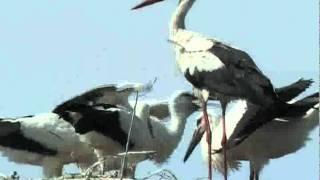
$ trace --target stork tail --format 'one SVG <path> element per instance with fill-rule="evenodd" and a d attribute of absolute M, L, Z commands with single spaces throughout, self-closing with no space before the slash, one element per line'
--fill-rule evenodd
<path fill-rule="evenodd" d="M 304 116 L 307 112 L 308 111 L 313 108 L 317 108 L 315 107 L 318 103 L 319 105 L 319 93 L 317 92 L 302 99 L 292 104 L 288 104 L 282 103 L 279 104 L 279 111 L 278 117 L 286 118 L 295 117 Z"/>

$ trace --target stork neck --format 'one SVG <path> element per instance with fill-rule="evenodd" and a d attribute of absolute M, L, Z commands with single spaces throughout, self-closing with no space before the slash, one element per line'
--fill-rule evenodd
<path fill-rule="evenodd" d="M 179 28 L 180 29 L 185 29 L 185 19 L 186 15 L 191 8 L 193 4 L 196 0 L 180 0 L 178 7 L 177 7 L 172 16 L 172 18 L 170 22 L 170 34 L 171 36 L 177 32 Z"/>
<path fill-rule="evenodd" d="M 169 134 L 172 136 L 181 136 L 183 133 L 186 123 L 186 117 L 179 116 L 178 114 L 171 114 L 171 120 L 172 122 L 170 123 L 169 130 Z"/>
<path fill-rule="evenodd" d="M 169 107 L 170 115 L 171 118 L 169 126 L 166 126 L 161 123 L 161 128 L 157 129 L 155 129 L 157 134 L 155 134 L 155 138 L 156 137 L 158 141 L 155 141 L 154 146 L 159 150 L 158 152 L 158 156 L 154 159 L 158 162 L 164 162 L 172 153 L 175 150 L 179 143 L 183 134 L 186 124 L 186 120 L 189 115 L 193 113 L 194 112 L 184 112 L 179 105 L 173 103 L 169 103 Z"/>
<path fill-rule="evenodd" d="M 179 142 L 184 130 L 186 125 L 186 121 L 189 116 L 194 112 L 192 111 L 186 111 L 186 110 L 183 105 L 179 104 L 172 104 L 170 108 L 171 120 L 171 121 L 168 131 L 169 129 L 169 135 L 177 137 L 171 139 L 177 139 L 178 141 Z"/>

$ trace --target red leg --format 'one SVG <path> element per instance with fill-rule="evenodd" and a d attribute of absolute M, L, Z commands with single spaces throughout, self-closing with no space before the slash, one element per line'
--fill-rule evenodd
<path fill-rule="evenodd" d="M 228 171 L 227 166 L 227 157 L 226 144 L 227 140 L 226 133 L 225 116 L 223 116 L 222 120 L 223 130 L 223 134 L 221 144 L 223 149 L 224 159 L 224 180 L 227 180 L 227 173 L 228 175 L 227 169 Z"/>
<path fill-rule="evenodd" d="M 211 144 L 212 144 L 211 140 L 212 136 L 209 120 L 207 110 L 207 104 L 205 101 L 203 104 L 203 118 L 206 129 L 206 140 L 208 144 L 208 166 L 209 180 L 213 179 L 212 178 L 212 159 L 211 155 L 212 151 Z"/>

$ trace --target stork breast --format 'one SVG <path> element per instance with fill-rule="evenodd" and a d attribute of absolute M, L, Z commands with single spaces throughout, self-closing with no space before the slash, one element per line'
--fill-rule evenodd
<path fill-rule="evenodd" d="M 210 72 L 221 68 L 225 66 L 224 65 L 220 59 L 218 57 L 211 53 L 206 51 L 201 51 L 197 52 L 183 52 L 178 54 L 177 57 L 177 62 L 180 69 L 184 74 L 188 69 L 192 76 L 197 68 L 198 73 L 199 72 L 204 72 L 202 71 Z"/>
<path fill-rule="evenodd" d="M 171 40 L 178 45 L 182 46 L 185 50 L 189 52 L 202 51 L 206 51 L 210 49 L 215 43 L 213 40 L 206 37 L 199 33 L 194 32 L 181 29 L 179 29 L 173 36 Z"/>

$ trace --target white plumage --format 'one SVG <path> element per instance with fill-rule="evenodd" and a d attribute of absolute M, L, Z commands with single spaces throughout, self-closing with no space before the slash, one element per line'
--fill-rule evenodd
<path fill-rule="evenodd" d="M 97 87 L 71 99 L 57 106 L 53 111 L 53 113 L 46 113 L 33 116 L 29 116 L 18 118 L 12 118 L 0 119 L 0 150 L 3 156 L 6 156 L 11 161 L 18 163 L 23 163 L 35 165 L 39 165 L 43 167 L 43 177 L 48 178 L 57 177 L 62 175 L 63 164 L 77 163 L 81 170 L 85 170 L 97 160 L 97 158 L 93 148 L 86 143 L 80 142 L 80 136 L 76 133 L 74 127 L 60 116 L 65 113 L 62 109 L 76 103 L 82 103 L 91 106 L 107 102 L 117 104 L 122 107 L 130 109 L 131 107 L 128 102 L 128 98 L 134 91 L 145 92 L 150 91 L 152 87 L 152 83 L 144 85 L 136 83 L 128 84 L 123 83 L 118 85 L 113 84 Z"/>
<path fill-rule="evenodd" d="M 210 153 L 211 133 L 206 110 L 207 102 L 210 98 L 221 102 L 222 118 L 223 124 L 225 124 L 225 112 L 227 104 L 234 99 L 244 99 L 248 100 L 252 103 L 264 107 L 269 108 L 277 106 L 288 106 L 284 103 L 280 103 L 274 90 L 271 82 L 260 70 L 256 65 L 251 57 L 245 52 L 212 38 L 208 38 L 198 33 L 186 30 L 185 23 L 185 19 L 187 14 L 190 10 L 196 0 L 179 0 L 178 6 L 173 13 L 169 26 L 170 35 L 168 41 L 173 42 L 177 65 L 185 77 L 193 86 L 199 92 L 209 93 L 208 98 L 204 98 L 203 94 L 199 94 L 199 98 L 202 102 L 203 110 L 203 121 L 202 125 L 206 127 L 208 147 Z M 262 123 L 247 122 L 251 124 L 243 125 L 243 129 L 251 127 L 245 132 L 249 134 L 256 128 L 264 124 Z M 132 9 L 137 9 L 152 4 L 163 1 L 164 0 L 146 0 Z M 219 139 L 224 146 L 224 153 L 226 156 L 226 144 L 227 138 L 224 130 L 222 139 Z M 209 164 L 209 179 L 212 179 L 211 169 Z M 247 137 L 247 135 L 240 134 L 237 138 L 241 141 L 240 137 Z M 227 179 L 225 173 L 225 180 Z"/>
<path fill-rule="evenodd" d="M 154 105 L 156 107 L 167 106 L 168 112 L 165 108 L 159 112 L 152 108 L 148 109 L 151 116 L 146 119 L 142 119 L 136 116 L 135 117 L 132 129 L 129 148 L 130 151 L 156 151 L 156 153 L 153 157 L 152 160 L 158 163 L 164 162 L 167 160 L 179 143 L 185 127 L 187 117 L 199 108 L 192 102 L 196 98 L 190 94 L 184 92 L 180 92 L 170 99 L 168 106 L 162 103 Z M 74 105 L 63 110 L 70 116 L 69 121 L 73 124 L 76 130 L 81 136 L 83 141 L 95 148 L 99 157 L 116 155 L 124 151 L 126 140 L 131 118 L 131 111 L 122 108 L 112 107 L 103 110 L 94 108 L 93 107 L 74 104 Z M 148 128 L 147 120 L 151 121 L 151 126 L 153 130 L 154 137 L 153 138 Z M 169 126 L 162 122 L 161 119 L 170 116 Z M 131 159 L 133 169 L 137 163 L 141 161 L 141 159 Z M 116 165 L 118 170 L 120 164 Z M 99 126 L 95 126 L 95 124 L 99 124 Z"/>
<path fill-rule="evenodd" d="M 220 61 L 218 57 L 213 54 L 208 53 L 206 52 L 200 51 L 198 52 L 188 53 L 184 53 L 180 54 L 179 52 L 176 56 L 177 58 L 177 63 L 179 68 L 184 75 L 188 70 L 191 75 L 194 75 L 195 71 L 206 72 L 210 72 L 221 68 L 225 65 Z"/>
<path fill-rule="evenodd" d="M 67 122 L 54 113 L 45 113 L 30 117 L 25 117 L 14 119 L 2 119 L 0 122 L 0 130 L 7 132 L 0 135 L 0 148 L 2 155 L 8 157 L 9 160 L 18 163 L 23 163 L 35 165 L 39 165 L 43 167 L 43 177 L 48 178 L 57 177 L 62 175 L 62 171 L 63 165 L 70 163 L 77 163 L 83 171 L 84 170 L 97 160 L 96 159 L 92 148 L 81 142 L 73 127 Z M 11 144 L 7 142 L 11 140 Z"/>
<path fill-rule="evenodd" d="M 228 166 L 231 170 L 237 170 L 240 166 L 240 161 L 250 161 L 250 179 L 258 180 L 259 174 L 265 165 L 270 161 L 268 160 L 282 157 L 291 153 L 293 153 L 304 147 L 310 133 L 319 123 L 319 110 L 311 108 L 304 117 L 294 117 L 287 119 L 274 119 L 252 133 L 248 138 L 238 145 L 228 150 L 227 162 Z M 227 137 L 230 137 L 235 128 L 239 118 L 241 118 L 246 110 L 246 101 L 240 100 L 234 103 L 231 110 L 226 115 L 226 119 L 229 123 L 226 125 L 227 133 Z M 211 126 L 213 130 L 212 136 L 216 138 L 221 138 L 222 134 L 222 127 L 220 119 L 221 117 L 212 112 L 210 117 L 211 121 Z M 212 167 L 222 173 L 224 173 L 223 154 L 221 153 L 216 153 L 212 155 Z M 204 138 L 201 139 L 201 150 L 203 158 L 207 161 L 208 157 L 207 148 L 207 144 Z M 221 144 L 216 142 L 212 143 L 212 149 L 221 149 Z M 319 104 L 314 107 L 318 108 Z"/>

